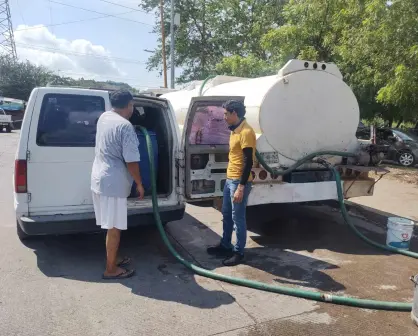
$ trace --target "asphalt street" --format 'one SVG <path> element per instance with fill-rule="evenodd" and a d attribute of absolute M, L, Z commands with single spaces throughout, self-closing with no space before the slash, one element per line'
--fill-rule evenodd
<path fill-rule="evenodd" d="M 409 313 L 387 312 L 344 307 L 267 293 L 215 281 L 194 275 L 173 259 L 162 242 L 155 228 L 140 228 L 124 232 L 122 239 L 122 254 L 131 256 L 138 276 L 124 281 L 106 282 L 101 279 L 104 263 L 104 234 L 95 234 L 37 238 L 23 244 L 16 236 L 16 222 L 13 209 L 12 178 L 15 151 L 19 138 L 18 131 L 10 134 L 0 133 L 0 336 L 78 335 L 88 336 L 165 335 L 233 336 L 286 335 L 396 335 L 410 336 L 418 334 L 418 328 L 412 324 Z M 184 256 L 206 268 L 222 273 L 282 285 L 355 297 L 412 302 L 413 286 L 408 277 L 418 273 L 417 261 L 398 255 L 390 255 L 367 245 L 356 238 L 342 221 L 339 212 L 324 206 L 275 206 L 252 208 L 248 213 L 248 248 L 246 264 L 233 268 L 221 267 L 220 260 L 206 256 L 205 246 L 218 242 L 221 231 L 221 214 L 213 208 L 188 206 L 185 218 L 181 221 L 170 223 L 167 230 L 175 246 Z M 381 242 L 385 240 L 385 229 L 357 216 L 352 219 L 365 234 Z M 416 237 L 411 249 L 418 251 Z"/>

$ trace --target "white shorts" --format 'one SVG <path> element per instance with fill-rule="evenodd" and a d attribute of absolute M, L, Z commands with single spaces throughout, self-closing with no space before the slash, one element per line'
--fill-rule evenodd
<path fill-rule="evenodd" d="M 94 192 L 92 192 L 93 202 L 96 220 L 96 224 L 103 229 L 109 229 L 116 228 L 120 230 L 127 230 L 127 198 L 110 197 L 101 195 Z"/>

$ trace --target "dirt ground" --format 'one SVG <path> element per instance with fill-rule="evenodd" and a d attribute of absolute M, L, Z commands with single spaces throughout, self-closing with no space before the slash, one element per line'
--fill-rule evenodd
<path fill-rule="evenodd" d="M 389 173 L 383 178 L 387 179 L 394 180 L 413 185 L 417 185 L 418 187 L 418 168 L 414 167 L 409 168 L 405 167 L 398 166 L 390 164 L 384 164 L 380 166 L 389 170 Z M 375 176 L 371 175 L 373 176 L 371 177 L 377 177 Z"/>

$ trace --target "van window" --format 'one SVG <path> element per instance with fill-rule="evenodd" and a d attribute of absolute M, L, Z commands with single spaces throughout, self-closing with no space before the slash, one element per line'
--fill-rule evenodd
<path fill-rule="evenodd" d="M 97 121 L 100 116 L 105 110 L 105 102 L 102 97 L 94 96 L 67 94 L 46 94 L 43 98 L 37 132 L 37 145 L 42 146 L 65 147 L 94 147 Z"/>
<path fill-rule="evenodd" d="M 197 104 L 189 137 L 189 144 L 194 145 L 229 145 L 230 131 L 224 119 L 224 110 L 220 104 L 212 103 L 210 104 L 201 102 Z"/>

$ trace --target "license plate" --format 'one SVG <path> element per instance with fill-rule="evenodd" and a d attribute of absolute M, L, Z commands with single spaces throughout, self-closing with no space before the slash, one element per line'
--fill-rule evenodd
<path fill-rule="evenodd" d="M 260 153 L 261 156 L 267 164 L 277 164 L 279 163 L 279 159 L 278 154 L 277 152 L 266 152 L 264 153 Z"/>

